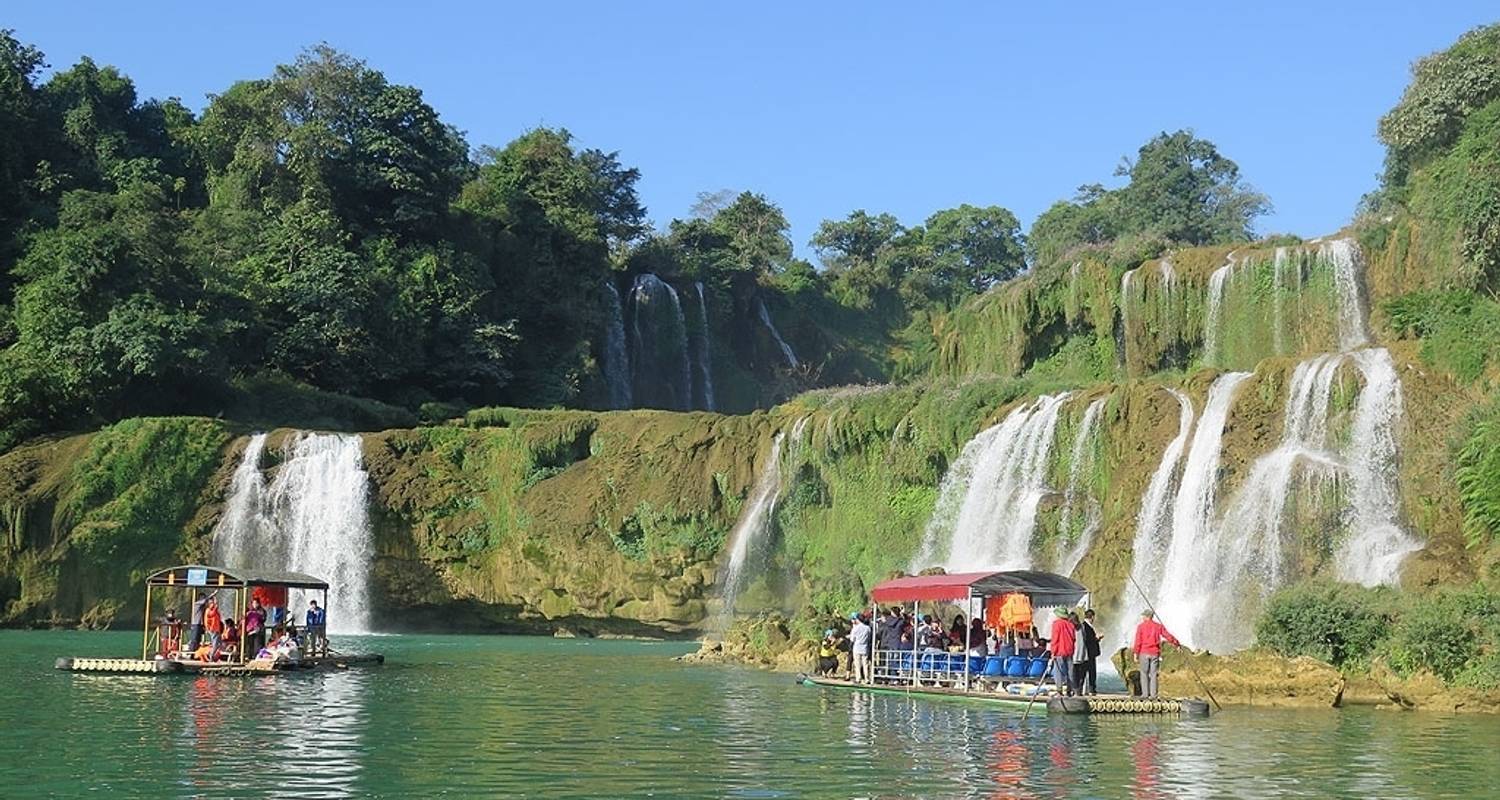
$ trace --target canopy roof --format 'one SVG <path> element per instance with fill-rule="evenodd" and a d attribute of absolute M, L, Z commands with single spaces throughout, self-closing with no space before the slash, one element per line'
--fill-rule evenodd
<path fill-rule="evenodd" d="M 182 565 L 161 570 L 148 576 L 146 583 L 150 586 L 164 586 L 222 588 L 235 588 L 259 586 L 275 586 L 302 589 L 326 590 L 330 587 L 326 581 L 309 575 L 291 572 L 261 572 L 237 570 L 217 566 L 197 565 Z"/>
<path fill-rule="evenodd" d="M 876 602 L 890 602 L 960 600 L 973 596 L 986 597 L 1014 593 L 1026 594 L 1037 606 L 1074 605 L 1088 595 L 1088 588 L 1071 579 L 1054 573 L 1027 570 L 973 572 L 905 577 L 882 582 L 873 588 L 872 595 Z"/>

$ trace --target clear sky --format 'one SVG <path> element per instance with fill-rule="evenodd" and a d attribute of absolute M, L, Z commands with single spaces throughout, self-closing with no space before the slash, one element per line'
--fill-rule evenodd
<path fill-rule="evenodd" d="M 537 125 L 567 127 L 586 146 L 619 151 L 623 162 L 641 168 L 640 193 L 657 225 L 686 214 L 700 191 L 751 189 L 765 194 L 785 209 L 800 253 L 819 221 L 858 209 L 890 212 L 909 225 L 959 203 L 1008 206 L 1025 224 L 1085 182 L 1108 181 L 1118 161 L 1158 131 L 1189 127 L 1214 142 L 1276 206 L 1258 230 L 1318 236 L 1346 223 L 1360 195 L 1372 188 L 1384 154 L 1374 135 L 1376 119 L 1398 99 L 1415 58 L 1446 46 L 1475 25 L 1500 20 L 1500 2 L 1478 0 L 1331 2 L 874 2 L 403 3 L 314 1 L 81 3 L 11 0 L 0 20 L 62 68 L 86 54 L 129 73 L 143 96 L 178 96 L 195 108 L 236 80 L 259 77 L 321 40 L 365 60 L 395 82 L 412 84 L 475 145 L 504 143 Z"/>

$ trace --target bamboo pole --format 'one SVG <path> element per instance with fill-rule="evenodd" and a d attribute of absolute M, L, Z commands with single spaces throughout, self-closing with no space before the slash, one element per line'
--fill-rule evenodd
<path fill-rule="evenodd" d="M 1187 664 L 1195 679 L 1213 703 L 1216 709 L 1222 711 L 1222 707 L 1206 684 L 1202 679 L 1190 658 Z M 1149 598 L 1132 576 L 1127 573 L 1127 577 L 1132 585 L 1142 597 L 1153 617 L 1157 616 L 1155 609 Z"/>

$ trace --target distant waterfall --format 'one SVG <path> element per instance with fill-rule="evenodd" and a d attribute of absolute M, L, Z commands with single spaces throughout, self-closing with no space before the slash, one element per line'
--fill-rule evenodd
<path fill-rule="evenodd" d="M 1356 407 L 1345 458 L 1350 474 L 1351 486 L 1344 512 L 1346 536 L 1335 555 L 1335 569 L 1340 578 L 1365 585 L 1396 584 L 1404 558 L 1421 547 L 1419 543 L 1399 526 L 1399 491 L 1395 475 L 1398 452 L 1396 429 L 1403 411 L 1400 381 L 1389 353 L 1383 347 L 1357 351 L 1352 356 L 1364 380 Z"/>
<path fill-rule="evenodd" d="M 1285 299 L 1286 268 L 1289 260 L 1288 250 L 1285 246 L 1276 248 L 1273 263 L 1273 352 L 1278 355 L 1283 355 L 1286 351 L 1284 323 L 1285 313 L 1284 309 Z"/>
<path fill-rule="evenodd" d="M 1352 240 L 1346 238 L 1324 243 L 1319 248 L 1319 255 L 1333 264 L 1334 282 L 1339 301 L 1339 337 L 1341 350 L 1346 351 L 1369 344 L 1369 339 L 1365 324 L 1358 274 L 1362 266 L 1358 249 Z"/>
<path fill-rule="evenodd" d="M 711 411 L 716 410 L 716 401 L 713 388 L 710 350 L 708 308 L 706 304 L 704 289 L 702 282 L 696 282 L 694 286 L 696 291 L 696 311 L 691 330 L 692 358 L 695 369 L 694 396 L 695 408 Z"/>
<path fill-rule="evenodd" d="M 357 633 L 369 630 L 369 579 L 374 547 L 368 516 L 368 476 L 363 467 L 360 438 L 350 435 L 299 433 L 286 447 L 286 458 L 267 487 L 259 467 L 267 435 L 252 436 L 233 478 L 224 516 L 213 534 L 214 556 L 230 568 L 275 572 L 297 571 L 329 581 L 328 616 L 331 631 L 341 633 Z M 294 601 L 292 611 L 301 614 L 310 593 L 299 602 Z"/>
<path fill-rule="evenodd" d="M 1098 421 L 1108 398 L 1098 398 L 1088 405 L 1081 420 L 1069 453 L 1069 474 L 1059 528 L 1058 562 L 1057 571 L 1065 575 L 1071 575 L 1086 553 L 1101 522 L 1102 510 L 1099 501 L 1084 484 L 1087 474 L 1096 466 L 1095 442 Z M 1076 523 L 1079 529 L 1075 534 L 1073 529 Z"/>
<path fill-rule="evenodd" d="M 679 410 L 692 409 L 692 380 L 686 322 L 678 294 L 673 287 L 653 274 L 645 273 L 636 277 L 631 293 L 632 310 L 633 398 L 640 406 Z"/>
<path fill-rule="evenodd" d="M 1070 394 L 1044 396 L 1016 408 L 999 424 L 979 433 L 966 447 L 951 472 L 966 479 L 962 483 L 945 478 L 920 556 L 936 560 L 944 533 L 948 533 L 944 566 L 951 571 L 993 567 L 1001 569 L 1023 568 L 1031 565 L 1031 545 L 1040 499 L 1052 490 L 1047 483 L 1048 464 L 1060 410 Z M 932 564 L 912 565 L 919 570 Z"/>
<path fill-rule="evenodd" d="M 787 437 L 785 432 L 777 432 L 773 438 L 770 452 L 759 473 L 729 538 L 729 554 L 721 584 L 722 609 L 720 623 L 721 630 L 726 630 L 733 616 L 735 605 L 742 590 L 749 560 L 763 544 L 770 531 L 782 487 L 783 444 Z M 799 455 L 804 433 L 809 417 L 801 417 L 792 426 L 787 457 L 794 462 Z"/>
<path fill-rule="evenodd" d="M 1161 459 L 1148 484 L 1138 512 L 1132 550 L 1134 554 L 1131 572 L 1132 586 L 1127 586 L 1127 596 L 1139 601 L 1137 587 L 1142 589 L 1159 584 L 1162 565 L 1160 554 L 1164 553 L 1168 531 L 1164 524 L 1171 518 L 1178 467 L 1194 423 L 1194 410 L 1191 400 L 1177 389 L 1167 389 L 1179 405 L 1178 431 L 1164 449 Z M 1133 624 L 1133 620 L 1126 619 L 1126 624 Z"/>
<path fill-rule="evenodd" d="M 1126 270 L 1121 276 L 1119 305 L 1121 318 L 1121 327 L 1126 332 L 1128 338 L 1129 320 L 1130 296 L 1133 279 L 1139 268 Z"/>
<path fill-rule="evenodd" d="M 631 368 L 625 333 L 623 307 L 613 280 L 605 281 L 606 324 L 605 333 L 605 348 L 603 354 L 603 372 L 608 389 L 610 409 L 628 409 L 632 404 Z"/>
<path fill-rule="evenodd" d="M 799 362 L 792 348 L 782 337 L 771 318 L 767 308 L 761 298 L 757 296 L 755 300 L 757 316 L 768 331 L 779 348 L 788 367 L 796 370 L 799 366 Z"/>
<path fill-rule="evenodd" d="M 1204 362 L 1211 364 L 1218 364 L 1218 351 L 1217 344 L 1225 285 L 1232 276 L 1235 264 L 1232 257 L 1211 274 L 1208 283 L 1208 293 L 1204 325 Z"/>
<path fill-rule="evenodd" d="M 1177 634 L 1198 642 L 1197 630 L 1213 607 L 1206 602 L 1222 584 L 1217 562 L 1220 554 L 1233 548 L 1233 544 L 1224 540 L 1224 529 L 1215 524 L 1214 512 L 1224 429 L 1236 389 L 1252 374 L 1243 371 L 1222 374 L 1212 384 L 1189 448 L 1173 509 L 1171 535 L 1157 584 L 1142 586 L 1164 610 L 1165 621 L 1172 625 L 1181 619 L 1185 624 L 1178 625 Z"/>

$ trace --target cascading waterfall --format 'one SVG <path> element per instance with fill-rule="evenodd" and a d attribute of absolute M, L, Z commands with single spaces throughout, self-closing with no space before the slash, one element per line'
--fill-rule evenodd
<path fill-rule="evenodd" d="M 1206 601 L 1220 585 L 1216 567 L 1216 556 L 1230 545 L 1222 540 L 1223 528 L 1215 526 L 1214 512 L 1223 433 L 1235 391 L 1252 373 L 1232 372 L 1221 375 L 1211 386 L 1189 448 L 1173 506 L 1171 535 L 1157 583 L 1141 585 L 1164 611 L 1165 621 L 1189 642 L 1200 641 L 1199 628 L 1210 606 Z"/>
<path fill-rule="evenodd" d="M 1344 512 L 1346 536 L 1335 555 L 1335 569 L 1341 579 L 1369 586 L 1396 583 L 1405 557 L 1420 548 L 1420 543 L 1399 527 L 1399 496 L 1395 473 L 1398 451 L 1395 431 L 1403 411 L 1400 381 L 1389 352 L 1382 348 L 1359 350 L 1352 355 L 1364 381 L 1356 406 L 1345 459 L 1350 473 L 1349 499 Z"/>
<path fill-rule="evenodd" d="M 1060 409 L 1069 397 L 1069 392 L 1042 397 L 1016 408 L 999 424 L 981 432 L 959 458 L 960 468 L 949 472 L 968 473 L 965 485 L 945 480 L 943 491 L 951 495 L 938 501 L 940 510 L 928 524 L 923 552 L 935 560 L 945 529 L 948 533 L 944 567 L 951 572 L 987 568 L 1007 569 L 1024 568 L 1032 564 L 1031 545 L 1040 499 L 1052 490 L 1047 486 L 1047 469 Z M 950 512 L 951 526 L 943 517 Z M 954 495 L 961 493 L 962 499 L 955 502 Z"/>
<path fill-rule="evenodd" d="M 329 581 L 328 614 L 330 631 L 338 633 L 357 633 L 369 630 L 369 577 L 373 554 L 373 540 L 368 519 L 368 476 L 363 466 L 360 437 L 351 435 L 300 433 L 286 446 L 286 457 L 268 487 L 258 467 L 266 440 L 263 433 L 252 438 L 234 476 L 224 516 L 213 536 L 215 556 L 231 568 L 275 572 L 296 571 Z M 294 612 L 302 610 L 311 595 L 292 605 Z"/>
<path fill-rule="evenodd" d="M 796 370 L 799 366 L 799 362 L 792 348 L 783 338 L 774 324 L 764 303 L 761 298 L 756 297 L 755 301 L 758 318 L 767 329 L 780 350 L 788 367 Z"/>
<path fill-rule="evenodd" d="M 633 395 L 637 403 L 650 407 L 659 407 L 674 410 L 689 410 L 692 406 L 692 380 L 686 322 L 678 294 L 674 288 L 653 274 L 643 273 L 636 277 L 631 294 L 633 315 L 632 336 L 633 356 Z"/>
<path fill-rule="evenodd" d="M 1108 398 L 1098 398 L 1087 406 L 1070 449 L 1069 473 L 1059 527 L 1063 535 L 1059 539 L 1059 550 L 1057 572 L 1071 576 L 1086 553 L 1101 521 L 1102 511 L 1098 500 L 1084 484 L 1084 478 L 1095 465 L 1094 447 L 1098 421 Z M 1082 520 L 1077 535 L 1073 536 L 1074 519 L 1081 516 Z M 1074 537 L 1070 545 L 1067 540 L 1070 536 Z"/>
<path fill-rule="evenodd" d="M 632 404 L 631 368 L 624 327 L 624 317 L 621 299 L 613 281 L 606 281 L 604 295 L 606 306 L 605 348 L 603 354 L 603 372 L 608 390 L 610 409 L 628 409 Z"/>
<path fill-rule="evenodd" d="M 1128 586 L 1126 594 L 1135 609 L 1141 608 L 1138 587 L 1142 589 L 1159 584 L 1161 571 L 1161 556 L 1165 548 L 1167 532 L 1164 525 L 1171 517 L 1179 464 L 1192 429 L 1195 415 L 1191 399 L 1177 389 L 1167 389 L 1179 405 L 1178 431 L 1164 449 L 1161 459 L 1148 484 L 1137 514 L 1136 528 L 1132 549 L 1134 555 L 1131 573 L 1132 586 Z M 1128 614 L 1122 616 L 1122 623 L 1130 627 L 1135 623 Z"/>
<path fill-rule="evenodd" d="M 1369 341 L 1365 323 L 1358 273 L 1362 266 L 1358 248 L 1352 240 L 1346 238 L 1324 243 L 1319 246 L 1319 255 L 1333 265 L 1335 286 L 1339 300 L 1339 329 L 1340 349 L 1347 351 L 1366 345 Z"/>
<path fill-rule="evenodd" d="M 785 461 L 789 463 L 799 460 L 804 433 L 810 417 L 803 416 L 795 421 L 788 436 L 783 430 L 774 435 L 770 452 L 759 473 L 738 519 L 730 534 L 729 555 L 722 581 L 722 609 L 718 626 L 721 632 L 727 630 L 746 576 L 746 568 L 751 558 L 763 544 L 770 531 L 782 487 L 782 469 Z M 783 442 L 788 441 L 787 454 L 783 454 Z"/>
<path fill-rule="evenodd" d="M 694 385 L 696 407 L 710 411 L 716 410 L 716 401 L 713 387 L 710 353 L 708 309 L 706 303 L 703 283 L 695 282 L 697 302 L 697 318 L 693 329 L 692 342 L 692 352 L 697 380 Z"/>
<path fill-rule="evenodd" d="M 1223 298 L 1226 283 L 1232 275 L 1235 265 L 1232 254 L 1227 261 L 1210 275 L 1204 325 L 1204 360 L 1211 364 L 1217 364 L 1219 360 L 1217 347 Z"/>

